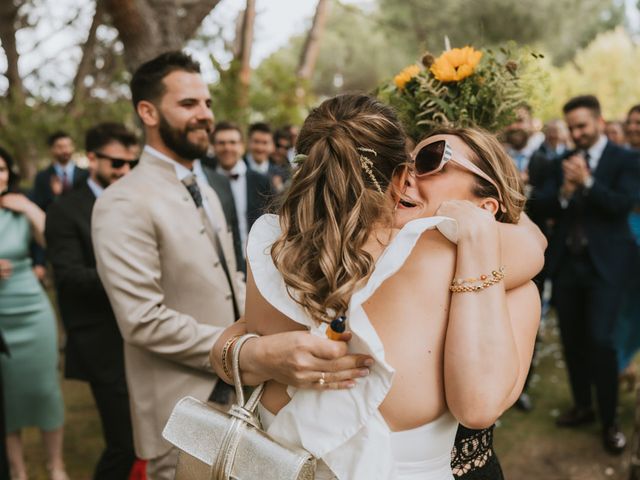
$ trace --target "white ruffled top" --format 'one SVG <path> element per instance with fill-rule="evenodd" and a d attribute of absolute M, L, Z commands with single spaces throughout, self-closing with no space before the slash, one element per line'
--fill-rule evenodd
<path fill-rule="evenodd" d="M 369 375 L 358 380 L 352 389 L 319 391 L 289 388 L 290 402 L 278 412 L 267 431 L 271 436 L 284 444 L 301 446 L 317 458 L 322 459 L 339 479 L 364 480 L 396 478 L 391 446 L 391 432 L 378 409 L 391 387 L 395 370 L 385 361 L 384 347 L 362 306 L 383 282 L 399 270 L 406 260 L 423 232 L 437 227 L 446 237 L 455 242 L 458 233 L 455 220 L 445 217 L 432 217 L 411 221 L 404 226 L 376 262 L 375 268 L 365 286 L 352 295 L 347 313 L 348 327 L 353 337 L 349 344 L 350 352 L 367 354 L 376 359 Z M 271 247 L 281 233 L 278 216 L 274 215 L 263 215 L 254 224 L 248 238 L 247 257 L 258 290 L 268 302 L 292 320 L 308 327 L 312 334 L 325 336 L 326 324 L 317 325 L 289 295 L 282 277 L 271 260 Z M 443 454 L 450 455 L 457 423 L 451 421 L 448 431 L 433 440 L 442 443 Z"/>

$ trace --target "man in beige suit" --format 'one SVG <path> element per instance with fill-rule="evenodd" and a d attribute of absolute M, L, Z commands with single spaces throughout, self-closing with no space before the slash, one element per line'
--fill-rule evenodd
<path fill-rule="evenodd" d="M 218 379 L 212 372 L 208 356 L 210 349 L 223 329 L 237 319 L 244 305 L 244 284 L 236 270 L 233 245 L 218 198 L 210 187 L 195 180 L 191 170 L 193 161 L 206 153 L 213 124 L 209 91 L 201 77 L 198 64 L 182 52 L 170 52 L 142 65 L 133 76 L 131 86 L 134 106 L 143 124 L 146 140 L 140 163 L 131 173 L 108 189 L 97 201 L 93 212 L 92 233 L 99 274 L 109 297 L 125 342 L 126 375 L 129 388 L 136 454 L 148 460 L 147 475 L 149 480 L 173 479 L 177 454 L 161 433 L 176 402 L 188 394 L 206 401 Z"/>

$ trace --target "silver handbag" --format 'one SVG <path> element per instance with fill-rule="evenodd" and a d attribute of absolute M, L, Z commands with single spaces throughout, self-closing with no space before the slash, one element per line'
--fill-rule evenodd
<path fill-rule="evenodd" d="M 239 354 L 244 342 L 255 335 L 248 335 L 240 338 L 233 347 L 232 364 L 236 395 L 236 401 L 226 413 L 191 397 L 185 397 L 176 404 L 163 432 L 163 437 L 179 449 L 179 455 L 175 480 L 313 480 L 315 476 L 316 462 L 315 458 L 302 448 L 292 448 L 281 445 L 265 433 L 255 412 L 263 391 L 264 385 L 257 386 L 245 404 L 239 369 Z"/>

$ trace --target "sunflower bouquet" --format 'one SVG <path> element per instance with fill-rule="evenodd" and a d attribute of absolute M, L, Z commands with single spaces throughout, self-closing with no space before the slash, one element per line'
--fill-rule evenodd
<path fill-rule="evenodd" d="M 488 49 L 483 51 L 467 46 L 444 51 L 438 58 L 427 52 L 423 55 L 421 63 L 408 66 L 396 75 L 393 80 L 378 90 L 379 96 L 397 109 L 410 136 L 416 139 L 421 138 L 437 127 L 449 125 L 464 126 L 478 126 L 496 132 L 514 120 L 516 108 L 525 103 L 533 104 L 540 97 L 544 88 L 540 70 L 531 60 L 543 57 L 538 54 L 515 54 L 503 47 L 496 52 Z"/>

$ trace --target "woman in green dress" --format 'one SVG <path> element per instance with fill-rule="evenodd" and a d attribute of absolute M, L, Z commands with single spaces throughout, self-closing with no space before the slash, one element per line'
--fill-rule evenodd
<path fill-rule="evenodd" d="M 68 480 L 62 457 L 63 429 L 63 404 L 58 377 L 57 334 L 54 313 L 48 298 L 32 272 L 29 248 L 32 239 L 44 246 L 45 213 L 22 194 L 16 193 L 17 177 L 12 169 L 13 161 L 8 153 L 0 147 L 0 328 L 10 351 L 10 357 L 0 357 L 0 366 L 3 374 L 7 448 L 12 480 L 27 480 L 21 437 L 21 430 L 26 427 L 34 426 L 41 429 L 47 456 L 47 468 L 51 480 Z"/>

